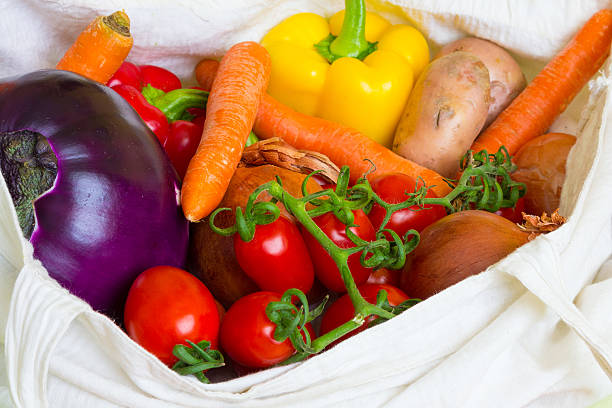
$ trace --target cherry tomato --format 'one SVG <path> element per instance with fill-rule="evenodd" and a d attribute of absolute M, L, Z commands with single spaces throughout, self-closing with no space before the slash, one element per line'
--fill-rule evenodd
<path fill-rule="evenodd" d="M 355 311 L 349 296 L 346 294 L 333 303 L 325 312 L 321 321 L 321 336 L 335 328 L 350 320 L 354 317 Z M 393 286 L 385 284 L 371 284 L 367 283 L 358 287 L 359 291 L 366 301 L 375 304 L 378 292 L 384 289 L 387 293 L 387 298 L 390 305 L 395 306 L 409 299 L 409 297 L 401 290 Z M 364 324 L 360 327 L 342 337 L 335 342 L 333 344 L 344 340 L 366 329 L 370 323 L 377 317 L 371 316 L 366 318 Z"/>
<path fill-rule="evenodd" d="M 518 199 L 514 208 L 510 207 L 506 208 L 502 208 L 495 212 L 495 214 L 499 215 L 513 222 L 518 223 L 522 223 L 523 221 L 522 212 L 526 211 L 525 210 L 525 203 L 524 196 Z"/>
<path fill-rule="evenodd" d="M 395 212 L 391 217 L 385 228 L 392 230 L 398 234 L 402 239 L 408 230 L 414 229 L 420 232 L 426 227 L 446 215 L 446 211 L 443 206 L 437 205 L 432 205 L 420 210 L 418 206 L 414 206 Z M 371 184 L 374 192 L 384 201 L 390 204 L 395 204 L 403 202 L 408 198 L 406 192 L 410 193 L 414 192 L 416 183 L 415 179 L 407 175 L 399 173 L 392 173 L 376 178 Z M 385 216 L 385 211 L 379 204 L 374 204 L 369 214 L 369 217 L 374 227 L 378 230 Z M 429 190 L 426 196 L 433 198 L 437 197 L 433 191 Z"/>
<path fill-rule="evenodd" d="M 139 90 L 129 85 L 117 85 L 111 88 L 114 90 L 120 95 L 134 108 L 141 118 L 153 132 L 156 136 L 160 143 L 164 146 L 168 138 L 169 128 L 168 120 L 162 111 L 148 102 Z"/>
<path fill-rule="evenodd" d="M 372 272 L 366 283 L 375 284 L 386 284 L 394 286 L 399 287 L 400 281 L 401 270 L 394 270 L 382 268 Z"/>
<path fill-rule="evenodd" d="M 107 86 L 112 87 L 119 85 L 128 85 L 140 90 L 142 89 L 143 84 L 142 84 L 140 68 L 136 65 L 132 63 L 128 62 L 123 62 L 119 69 L 115 73 L 109 80 L 107 83 Z"/>
<path fill-rule="evenodd" d="M 289 220 L 282 216 L 270 224 L 256 226 L 254 238 L 248 242 L 244 242 L 238 234 L 234 234 L 234 248 L 237 261 L 244 272 L 258 285 L 261 290 L 282 293 L 291 288 L 296 288 L 305 293 L 309 292 L 313 284 L 314 278 L 314 272 L 311 259 L 299 229 Z"/>
<path fill-rule="evenodd" d="M 182 269 L 169 266 L 158 266 L 146 270 L 139 275 L 131 286 L 125 306 L 124 319 L 127 332 L 129 336 L 167 365 L 173 364 L 177 359 L 171 354 L 175 344 L 186 344 L 185 339 L 196 343 L 203 340 L 210 341 L 214 349 L 217 345 L 219 326 L 219 313 L 213 297 L 204 284 L 195 277 Z"/>
<path fill-rule="evenodd" d="M 338 292 L 345 292 L 346 289 L 337 266 L 331 257 L 313 236 L 309 232 L 302 228 L 303 236 L 314 264 L 316 277 L 329 289 Z M 348 238 L 345 231 L 346 227 L 333 213 L 327 213 L 312 219 L 321 229 L 339 248 L 350 248 L 355 246 L 353 242 Z M 373 241 L 376 237 L 375 231 L 369 219 L 362 210 L 354 210 L 354 224 L 358 226 L 349 229 L 360 238 L 367 241 Z M 371 269 L 363 267 L 360 262 L 360 253 L 352 254 L 348 259 L 348 266 L 357 286 L 365 282 L 371 273 Z"/>
<path fill-rule="evenodd" d="M 182 120 L 173 121 L 170 127 L 169 134 L 166 142 L 164 146 L 166 153 L 181 178 L 185 175 L 189 162 L 195 153 L 202 137 L 203 128 L 191 122 Z"/>
<path fill-rule="evenodd" d="M 280 343 L 274 339 L 273 335 L 276 325 L 269 320 L 266 314 L 265 310 L 269 302 L 280 301 L 282 295 L 272 292 L 256 292 L 245 296 L 236 301 L 225 314 L 220 330 L 220 342 L 222 348 L 232 360 L 245 367 L 264 368 L 280 363 L 292 355 L 296 351 L 288 338 Z M 312 333 L 312 328 L 307 329 Z"/>
<path fill-rule="evenodd" d="M 317 175 L 312 176 L 312 179 L 320 185 L 323 190 L 327 189 L 331 189 L 335 190 L 337 184 L 329 182 L 328 180 L 317 174 Z"/>
<path fill-rule="evenodd" d="M 150 65 L 140 65 L 141 78 L 144 86 L 148 84 L 167 93 L 172 90 L 181 88 L 181 83 L 178 77 L 171 72 L 161 67 Z"/>

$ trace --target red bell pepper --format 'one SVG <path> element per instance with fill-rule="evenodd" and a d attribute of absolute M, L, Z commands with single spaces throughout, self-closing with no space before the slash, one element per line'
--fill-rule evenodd
<path fill-rule="evenodd" d="M 119 85 L 129 85 L 135 87 L 138 91 L 142 90 L 144 86 L 150 85 L 165 92 L 181 88 L 181 83 L 178 77 L 171 72 L 161 67 L 150 65 L 142 65 L 138 66 L 129 62 L 124 62 L 117 71 L 110 79 L 107 83 L 107 86 L 112 87 Z"/>
<path fill-rule="evenodd" d="M 167 118 L 162 111 L 148 102 L 140 91 L 134 87 L 126 84 L 121 84 L 111 87 L 119 94 L 134 108 L 141 118 L 153 132 L 154 132 L 162 146 L 166 143 L 168 137 L 169 125 Z"/>
<path fill-rule="evenodd" d="M 190 118 L 190 114 L 185 111 L 189 108 L 203 108 L 206 104 L 208 92 L 200 90 L 188 89 L 176 89 L 166 93 L 149 85 L 144 88 L 142 92 L 138 91 L 135 87 L 125 84 L 122 84 L 111 87 L 129 102 L 132 107 L 137 111 L 143 120 L 155 134 L 162 145 L 165 146 L 169 136 L 170 123 L 185 118 Z"/>
<path fill-rule="evenodd" d="M 169 92 L 182 87 L 180 80 L 175 74 L 161 67 L 150 65 L 140 65 L 140 70 L 143 86 L 150 85 L 165 92 Z"/>
<path fill-rule="evenodd" d="M 199 144 L 203 130 L 208 92 L 199 87 L 181 88 L 180 80 L 172 73 L 160 67 L 149 65 L 138 66 L 125 61 L 107 84 L 127 100 L 156 135 L 181 178 L 183 178 L 190 160 L 195 153 Z M 246 145 L 248 146 L 258 141 L 255 135 L 251 132 Z"/>

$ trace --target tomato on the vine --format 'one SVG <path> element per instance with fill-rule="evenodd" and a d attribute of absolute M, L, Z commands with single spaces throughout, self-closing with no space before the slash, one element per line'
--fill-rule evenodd
<path fill-rule="evenodd" d="M 302 228 L 303 236 L 313 261 L 317 278 L 329 289 L 338 292 L 345 292 L 346 288 L 343 281 L 338 268 L 335 262 L 316 239 L 309 232 Z M 349 248 L 356 246 L 346 235 L 346 226 L 331 212 L 313 218 L 313 220 L 330 239 L 340 248 Z M 354 210 L 354 223 L 356 226 L 349 229 L 360 238 L 366 241 L 372 241 L 376 239 L 376 233 L 374 228 L 365 213 L 361 210 Z M 349 256 L 348 261 L 348 266 L 354 279 L 356 284 L 359 285 L 367 280 L 372 270 L 361 265 L 360 259 L 361 253 L 356 253 Z"/>
<path fill-rule="evenodd" d="M 325 312 L 321 321 L 321 336 L 352 319 L 355 314 L 355 310 L 348 294 L 345 294 L 333 303 Z M 375 304 L 378 292 L 384 289 L 387 293 L 387 300 L 392 307 L 410 299 L 402 290 L 387 284 L 373 284 L 367 283 L 358 287 L 359 291 L 366 301 Z M 342 341 L 366 329 L 369 325 L 376 317 L 370 315 L 365 321 L 363 325 L 351 332 L 343 336 L 334 343 Z"/>
<path fill-rule="evenodd" d="M 256 226 L 253 239 L 248 242 L 243 241 L 238 233 L 234 235 L 234 248 L 237 261 L 244 272 L 258 285 L 261 290 L 282 293 L 291 288 L 296 288 L 305 293 L 309 292 L 313 284 L 314 278 L 313 264 L 301 234 L 296 225 L 285 217 L 281 216 L 275 221 L 269 224 Z"/>
<path fill-rule="evenodd" d="M 423 210 L 416 205 L 411 207 L 394 212 L 384 228 L 392 230 L 402 238 L 411 228 L 420 232 L 426 227 L 446 215 L 446 211 L 444 207 L 440 205 L 427 205 Z M 374 192 L 385 202 L 391 204 L 397 204 L 405 201 L 409 197 L 405 194 L 414 192 L 416 184 L 416 180 L 410 176 L 400 173 L 390 173 L 376 178 L 371 184 Z M 375 203 L 372 208 L 369 214 L 369 218 L 376 229 L 380 228 L 385 216 L 385 211 L 383 207 Z M 431 198 L 437 197 L 433 191 L 428 190 L 426 197 Z"/>
<path fill-rule="evenodd" d="M 501 208 L 494 213 L 499 215 L 515 223 L 522 223 L 523 221 L 522 212 L 526 211 L 525 210 L 525 202 L 524 197 L 520 197 L 517 201 L 514 207 Z"/>
<path fill-rule="evenodd" d="M 270 321 L 266 314 L 266 308 L 269 303 L 281 300 L 281 295 L 273 292 L 255 292 L 239 299 L 227 311 L 222 322 L 220 330 L 220 343 L 222 348 L 229 357 L 242 366 L 256 368 L 266 368 L 281 362 L 290 357 L 296 351 L 288 338 L 282 342 L 276 341 L 273 337 L 276 325 Z M 307 329 L 312 333 L 311 327 Z"/>
<path fill-rule="evenodd" d="M 373 272 L 372 272 L 367 281 L 367 283 L 372 284 L 386 284 L 394 286 L 399 287 L 400 283 L 401 269 L 399 270 L 388 269 L 384 268 L 381 268 Z"/>
<path fill-rule="evenodd" d="M 167 365 L 171 365 L 177 360 L 171 352 L 176 344 L 187 344 L 186 339 L 196 343 L 203 340 L 211 341 L 212 348 L 216 348 L 219 329 L 219 313 L 213 297 L 204 284 L 188 272 L 172 266 L 157 266 L 146 270 L 139 275 L 130 288 L 125 306 L 124 315 L 125 326 L 129 336 Z"/>

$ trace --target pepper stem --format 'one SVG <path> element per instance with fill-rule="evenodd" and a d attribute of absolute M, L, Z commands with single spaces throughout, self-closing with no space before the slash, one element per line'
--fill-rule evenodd
<path fill-rule="evenodd" d="M 365 37 L 365 31 L 366 9 L 364 0 L 345 0 L 345 13 L 342 27 L 340 33 L 336 39 L 331 42 L 330 47 L 330 51 L 335 55 L 339 57 L 350 57 L 357 58 L 367 51 L 370 46 Z"/>
<path fill-rule="evenodd" d="M 209 93 L 203 90 L 186 88 L 177 89 L 167 92 L 168 93 L 153 87 L 150 84 L 143 88 L 142 93 L 149 103 L 161 110 L 170 122 L 183 119 L 187 108 L 205 108 Z"/>

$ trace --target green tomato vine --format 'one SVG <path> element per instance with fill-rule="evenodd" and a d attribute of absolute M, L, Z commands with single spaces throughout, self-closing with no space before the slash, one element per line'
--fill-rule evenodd
<path fill-rule="evenodd" d="M 375 324 L 389 320 L 419 301 L 412 299 L 394 307 L 389 305 L 385 290 L 379 293 L 375 304 L 367 302 L 359 292 L 348 266 L 348 256 L 361 252 L 360 262 L 364 267 L 376 269 L 381 268 L 399 269 L 403 267 L 408 254 L 416 248 L 419 242 L 419 233 L 412 229 L 402 237 L 385 227 L 394 212 L 412 207 L 416 212 L 434 205 L 443 205 L 449 213 L 471 209 L 479 209 L 493 212 L 505 207 L 514 207 L 518 199 L 526 193 L 525 185 L 512 180 L 510 176 L 515 167 L 507 150 L 503 146 L 497 153 L 491 154 L 484 150 L 476 153 L 469 151 L 460 161 L 461 175 L 458 180 L 445 180 L 453 190 L 445 196 L 440 198 L 426 197 L 430 187 L 418 179 L 414 192 L 406 193 L 406 200 L 398 204 L 388 204 L 375 193 L 365 175 L 356 182 L 354 186 L 349 187 L 349 168 L 345 165 L 340 172 L 336 188 L 323 190 L 312 194 L 307 194 L 306 185 L 315 172 L 306 177 L 302 185 L 302 197 L 295 197 L 283 188 L 280 178 L 261 185 L 250 195 L 245 209 L 238 207 L 235 212 L 236 224 L 227 228 L 218 228 L 213 221 L 220 212 L 233 211 L 228 208 L 220 208 L 213 212 L 209 219 L 210 226 L 218 235 L 229 236 L 238 233 L 241 239 L 247 242 L 253 239 L 256 226 L 274 222 L 281 215 L 277 203 L 282 203 L 286 209 L 321 245 L 336 263 L 355 310 L 354 318 L 320 337 L 312 340 L 305 325 L 323 312 L 324 304 L 311 311 L 304 293 L 296 289 L 287 290 L 280 301 L 270 303 L 266 310 L 267 316 L 276 326 L 274 337 L 278 342 L 289 338 L 296 350 L 295 354 L 281 364 L 293 363 L 320 352 L 337 339 L 361 326 L 367 317 L 375 316 Z M 374 241 L 364 241 L 349 229 L 354 226 L 354 210 L 368 210 L 375 202 L 386 210 L 386 214 Z M 340 248 L 318 227 L 312 218 L 331 212 L 346 226 L 346 234 L 356 246 L 349 248 Z M 256 201 L 265 191 L 272 197 L 269 201 Z"/>

